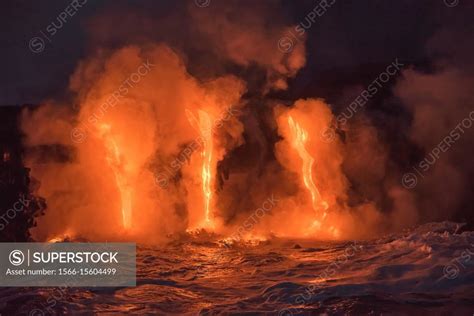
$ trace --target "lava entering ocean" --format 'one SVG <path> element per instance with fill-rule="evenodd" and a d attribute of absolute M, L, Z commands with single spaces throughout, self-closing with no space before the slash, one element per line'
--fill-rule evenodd
<path fill-rule="evenodd" d="M 110 132 L 111 126 L 107 124 L 102 124 L 100 127 L 101 134 L 106 148 L 106 159 L 110 167 L 113 171 L 115 178 L 117 187 L 120 193 L 122 222 L 124 228 L 127 229 L 131 227 L 132 197 L 133 188 L 129 181 L 132 176 L 128 175 L 124 158 L 116 142 Z"/>
<path fill-rule="evenodd" d="M 283 104 L 268 97 L 270 92 L 287 88 L 287 83 L 305 64 L 304 37 L 288 52 L 275 51 L 274 42 L 289 32 L 286 25 L 278 25 L 270 30 L 259 20 L 250 21 L 257 32 L 249 32 L 247 37 L 237 37 L 241 25 L 227 20 L 220 21 L 222 28 L 211 28 L 208 19 L 192 12 L 190 16 L 198 25 L 197 32 L 206 37 L 209 50 L 227 60 L 219 71 L 203 74 L 190 64 L 183 51 L 165 43 L 132 45 L 112 50 L 98 50 L 79 64 L 70 81 L 69 89 L 75 97 L 67 105 L 48 101 L 35 111 L 24 111 L 22 123 L 27 148 L 56 145 L 69 154 L 63 159 L 46 161 L 36 151 L 28 151 L 26 163 L 31 169 L 31 174 L 41 182 L 37 194 L 45 198 L 49 208 L 31 231 L 36 240 L 45 240 L 65 235 L 93 240 L 133 240 L 150 243 L 164 242 L 192 231 L 202 229 L 228 237 L 244 225 L 247 237 L 263 239 L 273 236 L 336 239 L 363 237 L 370 230 L 360 231 L 359 225 L 371 226 L 373 235 L 384 220 L 373 201 L 349 202 L 351 188 L 343 170 L 347 149 L 336 133 L 332 142 L 325 141 L 321 135 L 332 126 L 335 119 L 327 103 L 319 99 L 305 99 Z M 228 62 L 243 68 L 255 64 L 264 69 L 265 80 L 259 83 L 248 80 L 245 74 L 239 77 L 224 71 Z M 258 213 L 263 203 L 273 196 L 279 201 L 249 226 L 246 220 Z M 237 36 L 222 36 L 224 31 Z M 262 59 L 262 50 L 268 55 Z"/>
<path fill-rule="evenodd" d="M 269 196 L 278 195 L 279 203 L 253 226 L 248 238 L 265 238 L 272 235 L 314 238 L 346 238 L 357 232 L 353 223 L 377 213 L 370 205 L 358 206 L 359 216 L 353 216 L 347 203 L 347 181 L 341 168 L 344 157 L 342 143 L 337 139 L 327 143 L 319 135 L 330 126 L 333 116 L 325 101 L 311 99 L 297 101 L 293 107 L 275 106 L 275 118 L 282 140 L 274 144 L 275 156 L 280 165 L 280 171 L 268 169 L 255 176 L 243 168 L 229 169 L 229 160 L 245 143 L 246 101 L 241 98 L 245 89 L 242 81 L 232 76 L 221 77 L 203 84 L 188 74 L 180 57 L 167 47 L 162 45 L 146 49 L 127 47 L 108 57 L 97 57 L 81 65 L 72 80 L 72 87 L 79 90 L 80 111 L 77 116 L 67 111 L 54 111 L 55 104 L 47 104 L 29 116 L 28 124 L 37 124 L 42 132 L 38 134 L 27 133 L 32 144 L 54 141 L 76 150 L 68 162 L 38 163 L 35 156 L 29 157 L 34 175 L 43 181 L 38 193 L 47 199 L 50 209 L 34 230 L 36 238 L 49 239 L 66 234 L 94 239 L 101 238 L 114 239 L 133 238 L 147 242 L 159 242 L 181 233 L 201 228 L 224 235 L 231 234 L 246 216 L 259 207 Z M 53 114 L 61 126 L 68 126 L 75 133 L 65 134 L 64 129 L 47 128 L 43 119 Z M 246 197 L 241 196 L 245 186 L 244 177 L 256 177 L 251 194 Z M 135 80 L 135 85 L 123 87 L 128 75 Z M 154 65 L 145 72 L 139 70 L 144 64 Z M 62 171 L 61 180 L 55 177 L 59 165 Z M 157 184 L 157 173 L 165 178 Z M 77 128 L 84 138 L 77 139 Z M 174 170 L 163 176 L 162 170 Z M 107 101 L 116 100 L 112 106 Z"/>
<path fill-rule="evenodd" d="M 187 110 L 186 113 L 190 122 L 199 132 L 203 140 L 203 146 L 201 154 L 202 158 L 202 169 L 201 174 L 202 188 L 204 203 L 204 212 L 205 226 L 212 226 L 211 221 L 212 212 L 211 209 L 212 189 L 213 191 L 212 181 L 213 177 L 212 176 L 213 145 L 212 132 L 212 122 L 209 114 L 202 110 L 199 110 L 198 115 L 198 120 L 191 112 Z"/>
<path fill-rule="evenodd" d="M 303 180 L 306 187 L 311 194 L 313 207 L 315 211 L 322 212 L 323 219 L 326 215 L 325 211 L 327 210 L 328 206 L 326 201 L 322 200 L 320 192 L 316 186 L 313 181 L 313 169 L 314 159 L 307 151 L 305 147 L 306 143 L 308 140 L 308 132 L 301 127 L 297 122 L 296 123 L 290 115 L 288 118 L 288 123 L 290 127 L 293 139 L 293 144 L 299 155 L 303 161 L 302 171 L 303 175 Z"/>

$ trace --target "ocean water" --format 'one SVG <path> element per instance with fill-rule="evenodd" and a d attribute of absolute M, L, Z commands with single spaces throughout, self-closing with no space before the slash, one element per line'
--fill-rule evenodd
<path fill-rule="evenodd" d="M 460 224 L 445 222 L 427 224 L 405 232 L 367 241 L 328 242 L 304 240 L 274 240 L 232 243 L 210 236 L 191 236 L 185 240 L 176 241 L 164 247 L 139 246 L 137 250 L 137 286 L 132 288 L 0 288 L 0 310 L 1 315 L 149 315 L 395 315 L 474 315 L 474 232 L 463 231 Z"/>

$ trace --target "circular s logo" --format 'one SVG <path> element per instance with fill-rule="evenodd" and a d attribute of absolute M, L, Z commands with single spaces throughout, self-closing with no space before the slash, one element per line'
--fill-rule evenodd
<path fill-rule="evenodd" d="M 29 43 L 29 47 L 32 52 L 36 53 L 40 53 L 44 50 L 45 46 L 45 42 L 42 38 L 38 37 L 34 37 L 30 39 Z"/>
<path fill-rule="evenodd" d="M 416 186 L 418 181 L 417 176 L 413 173 L 405 173 L 402 178 L 402 185 L 407 189 L 412 189 Z"/>
<path fill-rule="evenodd" d="M 34 309 L 30 311 L 29 316 L 43 316 L 45 315 L 44 311 L 43 311 L 39 309 Z"/>
<path fill-rule="evenodd" d="M 290 37 L 286 36 L 282 37 L 281 37 L 278 42 L 278 46 L 279 50 L 283 53 L 288 53 L 292 51 L 293 49 L 294 43 Z"/>
<path fill-rule="evenodd" d="M 9 258 L 9 260 L 12 265 L 17 266 L 19 266 L 24 263 L 25 257 L 22 251 L 18 250 L 14 250 L 10 253 Z"/>
<path fill-rule="evenodd" d="M 458 5 L 459 4 L 459 0 L 444 0 L 445 5 L 448 7 L 454 7 Z"/>

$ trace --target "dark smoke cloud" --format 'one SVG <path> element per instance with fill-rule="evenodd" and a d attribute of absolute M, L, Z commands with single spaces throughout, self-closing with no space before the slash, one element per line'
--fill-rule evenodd
<path fill-rule="evenodd" d="M 407 70 L 395 88 L 395 94 L 412 115 L 412 121 L 408 134 L 411 141 L 421 149 L 422 155 L 416 165 L 423 170 L 428 169 L 420 178 L 416 188 L 418 208 L 424 220 L 440 220 L 445 219 L 472 220 L 472 189 L 474 167 L 470 160 L 474 146 L 474 130 L 471 126 L 474 118 L 474 97 L 472 93 L 474 82 L 474 64 L 471 57 L 474 53 L 474 44 L 470 41 L 461 40 L 474 37 L 474 28 L 467 18 L 439 31 L 428 43 L 427 49 L 434 57 L 435 62 L 429 72 L 418 71 L 413 69 Z"/>

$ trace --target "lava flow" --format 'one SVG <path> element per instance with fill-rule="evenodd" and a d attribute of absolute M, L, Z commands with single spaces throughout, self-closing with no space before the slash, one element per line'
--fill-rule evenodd
<path fill-rule="evenodd" d="M 133 189 L 128 182 L 125 173 L 125 165 L 123 157 L 116 142 L 111 134 L 111 126 L 108 124 L 101 124 L 100 128 L 106 149 L 106 159 L 110 167 L 114 174 L 117 187 L 120 193 L 121 201 L 122 224 L 125 229 L 130 228 L 131 224 L 132 193 Z"/>
<path fill-rule="evenodd" d="M 212 226 L 211 216 L 212 186 L 212 170 L 211 166 L 213 157 L 212 122 L 209 114 L 202 110 L 198 110 L 198 119 L 189 111 L 186 112 L 190 122 L 199 132 L 201 137 L 202 149 L 201 153 L 202 159 L 201 179 L 202 183 L 202 189 L 204 200 L 204 210 L 205 226 Z"/>
<path fill-rule="evenodd" d="M 314 162 L 314 158 L 310 155 L 306 149 L 306 144 L 308 140 L 308 135 L 307 131 L 302 128 L 291 116 L 288 116 L 288 122 L 292 136 L 292 145 L 297 151 L 303 162 L 302 168 L 303 180 L 306 187 L 311 194 L 312 200 L 313 209 L 319 213 L 320 210 L 324 211 L 322 217 L 325 218 L 328 206 L 327 202 L 323 200 L 320 193 L 313 180 L 312 171 L 313 166 Z"/>

